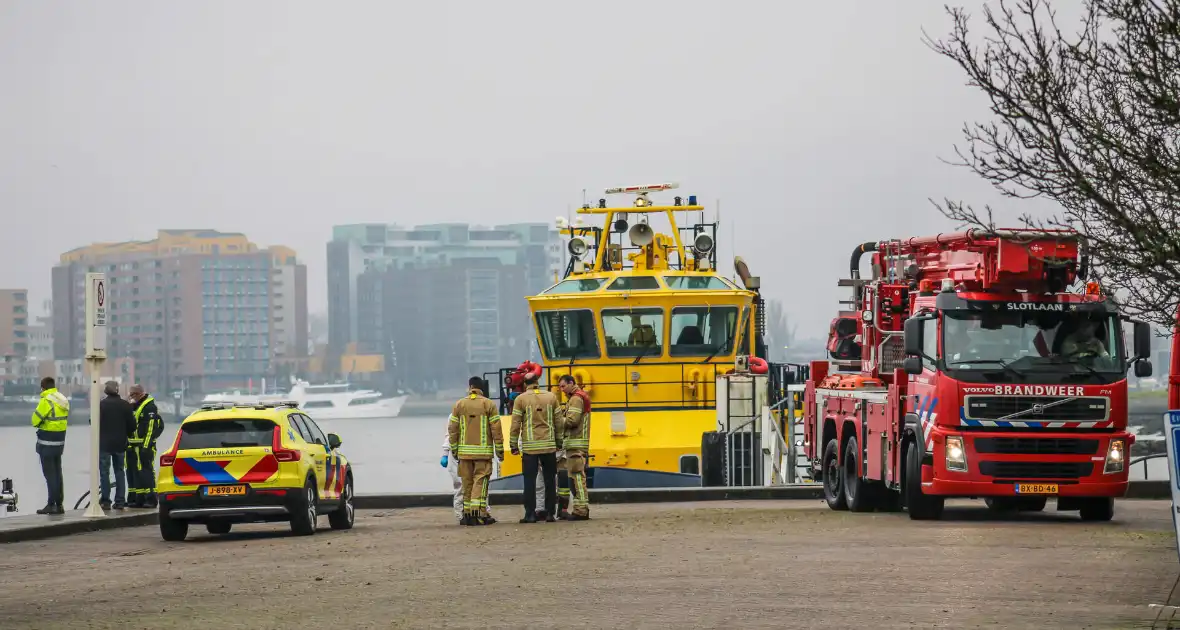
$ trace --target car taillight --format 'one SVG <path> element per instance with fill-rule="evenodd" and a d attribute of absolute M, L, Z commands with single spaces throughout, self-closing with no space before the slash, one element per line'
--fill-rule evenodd
<path fill-rule="evenodd" d="M 272 439 L 272 449 L 275 459 L 280 462 L 291 462 L 300 460 L 301 456 L 301 451 L 297 450 L 287 449 L 282 446 L 280 427 L 275 426 Z"/>
<path fill-rule="evenodd" d="M 170 467 L 174 465 L 180 439 L 181 431 L 178 431 L 171 448 L 164 454 L 160 458 L 160 467 Z"/>

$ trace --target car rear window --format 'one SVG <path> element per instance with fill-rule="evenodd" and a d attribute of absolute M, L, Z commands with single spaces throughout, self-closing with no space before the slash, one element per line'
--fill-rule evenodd
<path fill-rule="evenodd" d="M 273 441 L 273 432 L 276 426 L 272 421 L 263 419 L 214 419 L 191 422 L 182 425 L 178 449 L 201 449 L 235 447 L 272 446 Z"/>

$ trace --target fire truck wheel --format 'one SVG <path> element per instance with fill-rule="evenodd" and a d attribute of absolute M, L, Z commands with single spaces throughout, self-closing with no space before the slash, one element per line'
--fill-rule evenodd
<path fill-rule="evenodd" d="M 845 448 L 843 460 L 843 483 L 847 506 L 850 511 L 857 512 L 867 512 L 873 510 L 873 487 L 859 476 L 858 466 L 861 456 L 856 436 L 854 435 L 849 437 Z"/>
<path fill-rule="evenodd" d="M 1080 511 L 1080 516 L 1083 521 L 1109 521 L 1113 518 L 1114 506 L 1114 498 L 1091 498 L 1083 501 Z"/>
<path fill-rule="evenodd" d="M 837 457 L 837 440 L 831 439 L 825 447 L 823 457 L 822 474 L 825 499 L 830 509 L 835 510 L 847 510 L 846 498 L 843 489 L 842 474 Z"/>
<path fill-rule="evenodd" d="M 874 486 L 876 490 L 879 494 L 876 503 L 877 509 L 882 512 L 900 512 L 903 508 L 902 492 L 891 489 L 883 484 Z"/>
<path fill-rule="evenodd" d="M 921 481 L 921 457 L 918 445 L 914 442 L 910 442 L 906 450 L 906 470 L 903 489 L 907 508 L 911 520 L 936 520 L 941 517 L 944 506 L 944 501 L 943 497 L 923 495 Z"/>

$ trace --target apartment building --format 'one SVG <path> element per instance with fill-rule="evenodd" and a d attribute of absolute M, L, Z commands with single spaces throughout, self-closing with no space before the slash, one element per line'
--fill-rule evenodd
<path fill-rule="evenodd" d="M 160 230 L 154 240 L 96 244 L 65 252 L 52 274 L 54 359 L 77 359 L 84 353 L 85 279 L 86 272 L 107 273 L 108 316 L 108 356 L 134 358 L 137 377 L 157 391 L 181 389 L 208 391 L 237 386 L 274 374 L 276 361 L 307 355 L 306 270 L 291 249 L 280 245 L 262 249 L 241 234 L 204 230 Z"/>
<path fill-rule="evenodd" d="M 28 292 L 24 289 L 0 289 L 0 357 L 18 357 L 22 358 L 28 355 L 29 349 L 29 340 L 28 336 L 29 322 Z"/>

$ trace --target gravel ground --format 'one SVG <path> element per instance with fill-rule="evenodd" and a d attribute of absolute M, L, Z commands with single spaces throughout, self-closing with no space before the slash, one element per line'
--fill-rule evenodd
<path fill-rule="evenodd" d="M 1083 524 L 1073 512 L 995 519 L 978 503 L 953 504 L 942 522 L 910 522 L 905 515 L 835 513 L 812 501 L 744 502 L 596 506 L 590 522 L 518 525 L 515 509 L 493 506 L 503 521 L 491 527 L 461 528 L 443 508 L 359 513 L 355 530 L 333 533 L 322 518 L 320 533 L 307 539 L 289 536 L 284 525 L 241 526 L 226 536 L 208 536 L 201 527 L 183 544 L 162 543 L 154 526 L 0 546 L 0 625 L 4 630 L 70 628 L 390 628 L 585 627 L 608 628 L 907 628 L 911 627 L 1084 628 L 1149 627 L 1148 603 L 1162 602 L 1178 573 L 1175 543 L 1167 501 L 1122 501 L 1117 506 L 1115 523 Z"/>

